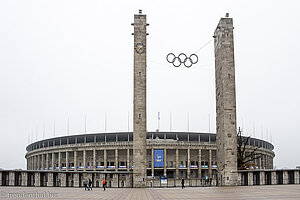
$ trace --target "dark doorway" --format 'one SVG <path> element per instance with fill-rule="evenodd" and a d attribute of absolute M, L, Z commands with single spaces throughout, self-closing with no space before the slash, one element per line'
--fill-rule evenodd
<path fill-rule="evenodd" d="M 21 172 L 15 172 L 15 181 L 14 185 L 17 186 L 21 186 L 22 184 L 22 179 Z"/>
<path fill-rule="evenodd" d="M 2 186 L 9 186 L 9 173 L 7 172 L 2 172 Z"/>
<path fill-rule="evenodd" d="M 295 180 L 294 177 L 295 179 L 294 173 L 295 175 L 294 171 L 288 171 L 288 184 L 295 184 Z"/>
<path fill-rule="evenodd" d="M 242 182 L 241 180 L 242 184 L 241 182 L 242 186 L 248 186 L 248 173 L 247 172 L 243 172 L 242 175 L 241 179 L 242 177 Z"/>
<path fill-rule="evenodd" d="M 271 172 L 265 172 L 265 185 L 271 185 Z"/>
<path fill-rule="evenodd" d="M 34 186 L 35 178 L 34 173 L 30 172 L 29 172 L 27 176 L 28 176 L 27 179 L 27 186 Z"/>
<path fill-rule="evenodd" d="M 283 172 L 281 171 L 277 171 L 276 174 L 276 183 L 279 184 L 283 184 Z"/>
<path fill-rule="evenodd" d="M 260 173 L 258 172 L 253 172 L 253 185 L 260 185 Z"/>

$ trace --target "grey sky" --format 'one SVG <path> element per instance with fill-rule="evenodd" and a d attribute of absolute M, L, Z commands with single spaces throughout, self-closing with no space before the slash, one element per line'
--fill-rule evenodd
<path fill-rule="evenodd" d="M 161 112 L 160 130 L 170 130 L 170 111 L 172 116 L 172 131 L 188 131 L 187 115 L 189 111 L 190 119 L 189 131 L 209 131 L 209 115 L 211 132 L 215 132 L 215 102 L 213 41 L 198 53 L 199 62 L 189 69 L 181 67 L 175 68 L 165 61 L 165 56 L 170 52 L 192 54 L 211 39 L 220 17 L 224 17 L 227 11 L 234 20 L 234 27 L 238 125 L 243 126 L 244 134 L 254 136 L 253 129 L 257 138 L 267 139 L 275 145 L 275 166 L 291 168 L 300 165 L 299 152 L 300 109 L 298 103 L 300 99 L 299 90 L 300 14 L 300 1 L 175 1 L 99 1 L 53 0 L 49 1 L 1 0 L 0 5 L 0 128 L 1 133 L 0 148 L 0 168 L 25 168 L 26 164 L 24 157 L 29 140 L 35 141 L 43 138 L 43 124 L 45 124 L 45 138 L 53 137 L 53 123 L 56 122 L 56 136 L 67 134 L 67 119 L 70 118 L 70 133 L 75 134 L 84 132 L 84 119 L 87 115 L 87 132 L 104 132 L 104 116 L 107 112 L 107 132 L 128 130 L 128 111 L 130 115 L 130 131 L 132 131 L 133 61 L 133 28 L 131 24 L 134 16 L 141 8 L 148 18 L 148 47 L 147 51 L 148 67 L 147 76 L 148 130 L 153 131 L 157 128 L 157 112 Z"/>

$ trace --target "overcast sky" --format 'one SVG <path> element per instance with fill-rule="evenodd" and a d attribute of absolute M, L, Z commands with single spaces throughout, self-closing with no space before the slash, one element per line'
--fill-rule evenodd
<path fill-rule="evenodd" d="M 215 85 L 213 41 L 197 53 L 200 62 L 188 69 L 184 67 L 175 68 L 165 60 L 169 52 L 192 54 L 211 40 L 219 19 L 229 12 L 234 21 L 234 32 L 238 126 L 243 127 L 244 134 L 270 141 L 274 144 L 276 155 L 274 165 L 278 168 L 286 167 L 293 168 L 300 165 L 299 149 L 300 133 L 300 110 L 299 106 L 300 66 L 299 54 L 300 50 L 300 1 L 255 1 L 198 1 L 157 0 L 145 1 L 121 1 L 33 0 L 0 0 L 0 168 L 13 169 L 26 167 L 26 161 L 24 157 L 28 143 L 54 136 L 54 119 L 56 136 L 67 135 L 67 123 L 69 117 L 71 134 L 85 133 L 85 115 L 88 133 L 105 131 L 105 112 L 107 117 L 106 132 L 132 130 L 133 84 L 133 26 L 134 15 L 141 9 L 147 16 L 148 26 L 147 51 L 147 103 L 148 131 L 157 130 L 157 113 L 161 112 L 160 130 L 215 132 Z M 170 114 L 173 121 L 170 127 Z"/>

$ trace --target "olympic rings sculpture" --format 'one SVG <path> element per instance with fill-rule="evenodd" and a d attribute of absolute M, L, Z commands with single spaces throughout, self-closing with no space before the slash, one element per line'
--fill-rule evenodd
<path fill-rule="evenodd" d="M 189 57 L 185 55 L 187 54 L 181 53 L 176 57 L 175 54 L 171 53 L 169 53 L 166 58 L 168 62 L 173 64 L 174 67 L 178 67 L 182 64 L 184 64 L 184 66 L 188 68 L 192 66 L 192 65 L 197 63 L 198 61 L 198 56 L 195 54 L 191 54 Z"/>

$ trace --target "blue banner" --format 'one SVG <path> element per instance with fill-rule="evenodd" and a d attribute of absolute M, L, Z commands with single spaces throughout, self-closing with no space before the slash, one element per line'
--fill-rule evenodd
<path fill-rule="evenodd" d="M 154 167 L 164 167 L 164 150 L 162 149 L 155 149 L 154 152 Z"/>

